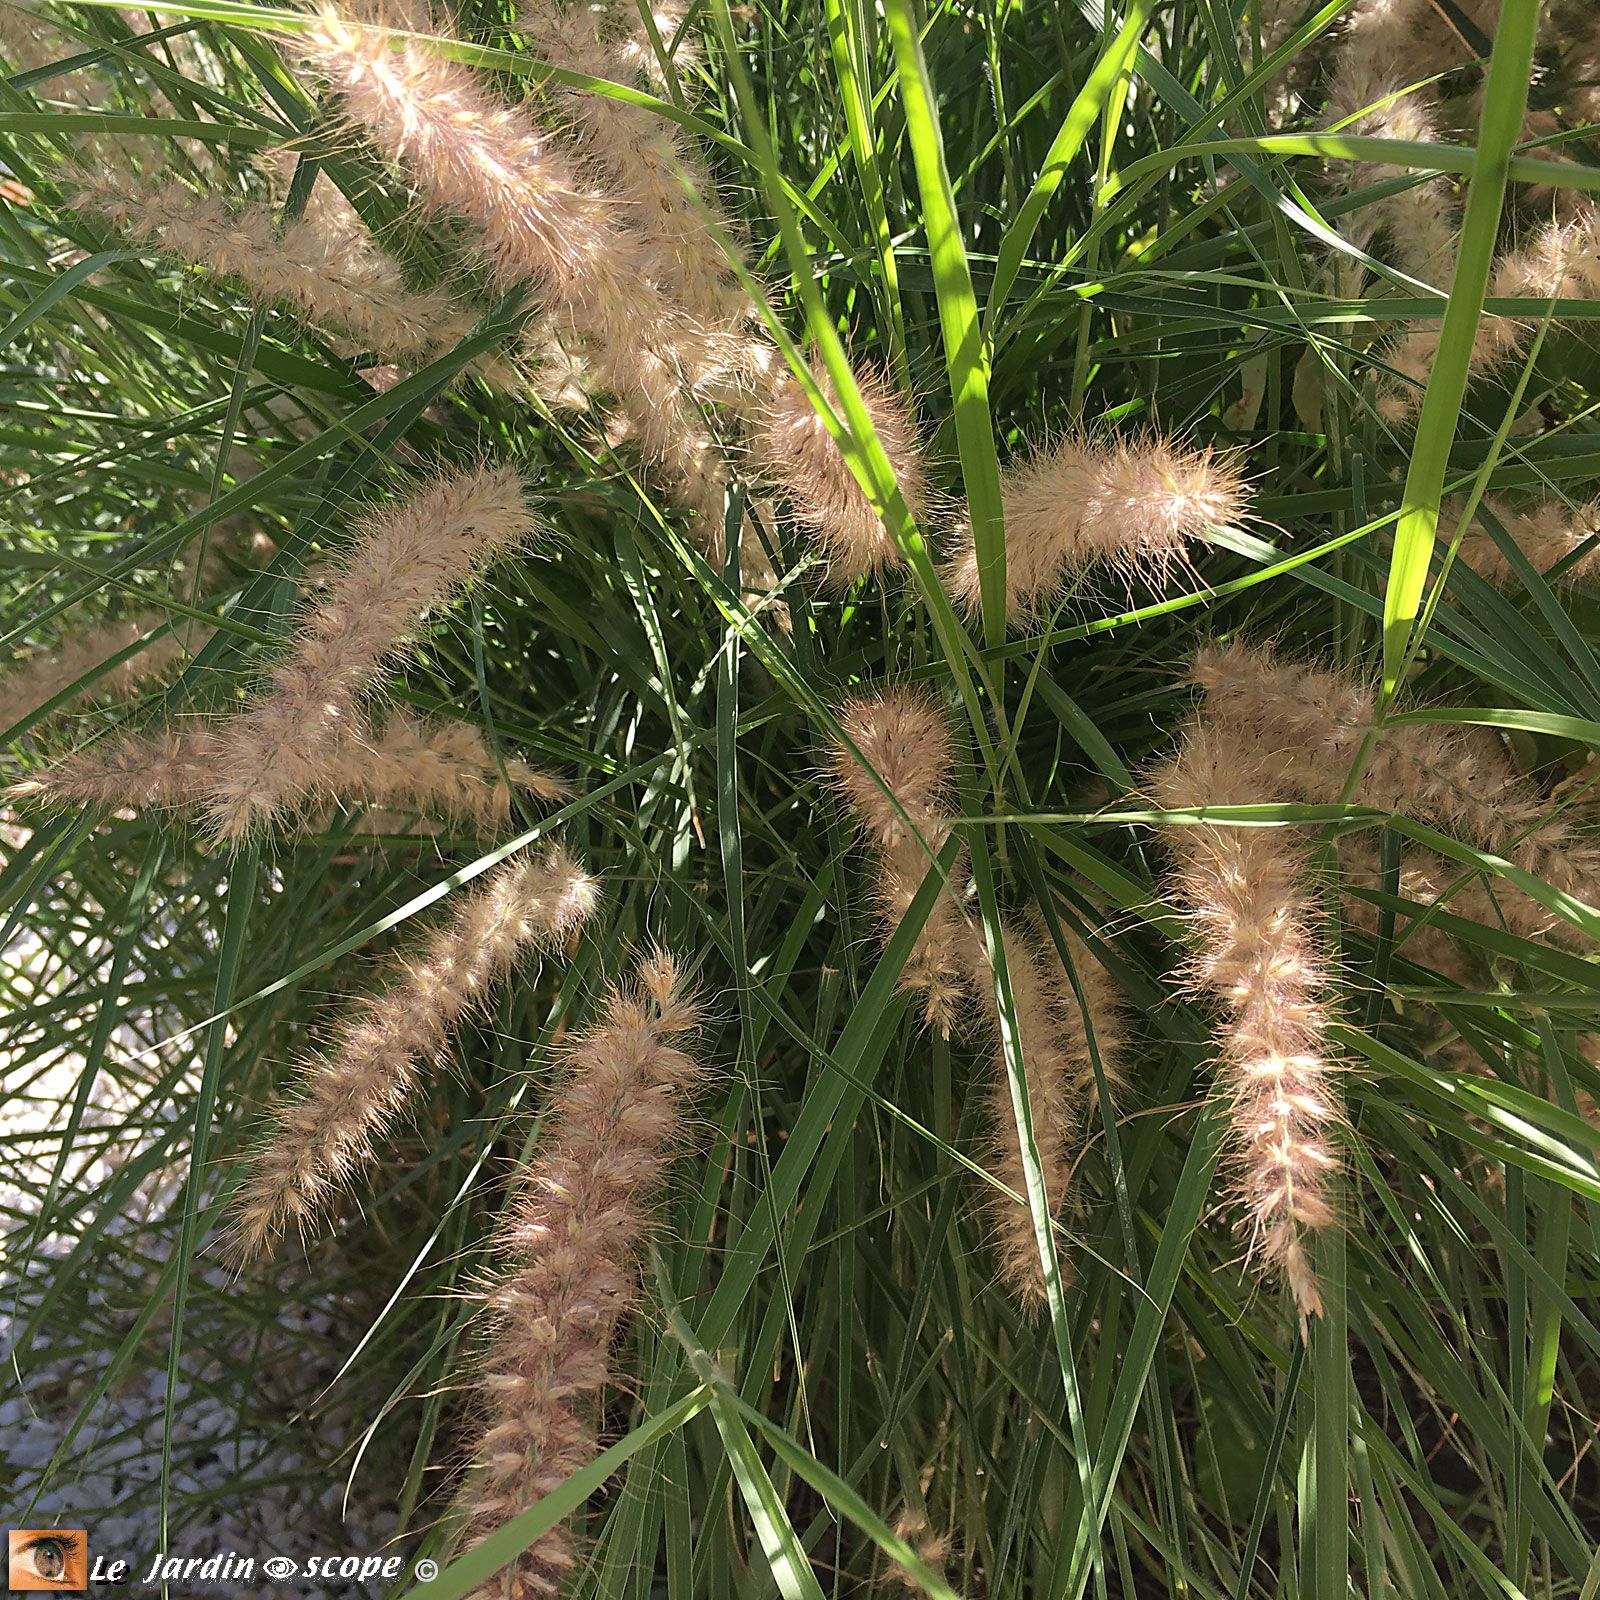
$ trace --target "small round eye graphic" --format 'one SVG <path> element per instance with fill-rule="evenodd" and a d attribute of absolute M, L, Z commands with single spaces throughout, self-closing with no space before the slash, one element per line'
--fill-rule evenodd
<path fill-rule="evenodd" d="M 8 1537 L 9 1585 L 13 1590 L 24 1592 L 82 1592 L 87 1586 L 87 1536 L 84 1530 L 11 1530 Z"/>
<path fill-rule="evenodd" d="M 51 1539 L 43 1539 L 30 1548 L 32 1563 L 38 1576 L 54 1581 L 63 1579 L 66 1569 L 66 1551 L 61 1542 Z"/>
<path fill-rule="evenodd" d="M 266 1559 L 263 1563 L 263 1569 L 267 1576 L 275 1581 L 283 1581 L 295 1575 L 298 1563 L 288 1557 L 275 1556 Z"/>

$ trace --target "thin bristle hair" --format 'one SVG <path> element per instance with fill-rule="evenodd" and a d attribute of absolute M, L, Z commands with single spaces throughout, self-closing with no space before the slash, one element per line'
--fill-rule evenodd
<path fill-rule="evenodd" d="M 1010 467 L 1001 477 L 1002 508 L 1006 534 L 1006 605 L 1008 619 L 1022 623 L 1047 611 L 1071 582 L 1093 567 L 1106 567 L 1124 577 L 1159 587 L 1173 567 L 1187 562 L 1189 548 L 1213 532 L 1238 528 L 1248 515 L 1251 493 L 1235 456 L 1154 436 L 1146 439 L 1099 439 L 1069 434 L 1052 446 Z M 946 589 L 970 612 L 982 599 L 975 544 L 970 527 L 964 529 L 945 572 Z"/>
<path fill-rule="evenodd" d="M 473 1470 L 460 1498 L 464 1548 L 473 1548 L 517 1514 L 562 1484 L 597 1454 L 597 1400 L 610 1379 L 610 1350 L 615 1330 L 635 1302 L 638 1259 L 663 1179 L 683 1139 L 686 1111 L 707 1073 L 678 1042 L 699 1025 L 699 1011 L 673 958 L 657 951 L 643 962 L 636 986 L 610 990 L 598 1021 L 563 1045 L 561 1088 L 553 1095 L 532 1164 L 520 1181 L 496 1231 L 496 1250 L 508 1263 L 483 1296 L 493 1327 L 478 1384 L 486 1420 L 473 1452 Z M 475 1592 L 475 1600 L 532 1600 L 560 1593 L 576 1562 L 572 1533 L 560 1524 L 537 1539 Z"/>
<path fill-rule="evenodd" d="M 332 567 L 265 691 L 218 734 L 217 773 L 207 794 L 207 815 L 217 837 L 235 844 L 263 827 L 283 822 L 324 784 L 327 760 L 392 656 L 423 616 L 485 564 L 526 544 L 538 527 L 523 480 L 508 467 L 480 467 L 436 478 L 409 500 L 370 512 L 358 522 L 354 543 Z"/>
<path fill-rule="evenodd" d="M 1170 825 L 1162 836 L 1175 866 L 1169 888 L 1194 929 L 1191 982 L 1218 1009 L 1218 1091 L 1228 1110 L 1226 1165 L 1249 1220 L 1252 1254 L 1281 1276 L 1303 1317 L 1321 1314 L 1322 1300 L 1310 1249 L 1310 1237 L 1336 1224 L 1334 1189 L 1340 1164 L 1333 1139 L 1341 1118 L 1335 1071 L 1328 1054 L 1328 979 L 1318 945 L 1304 844 L 1296 834 L 1278 828 L 1200 823 Z M 1260 803 L 1274 796 L 1273 772 L 1256 759 L 1251 742 L 1233 729 L 1202 720 L 1186 732 L 1175 755 L 1151 774 L 1146 788 L 1153 804 L 1165 809 Z"/>
<path fill-rule="evenodd" d="M 948 718 L 932 696 L 910 687 L 896 687 L 844 703 L 837 715 L 846 740 L 831 751 L 830 775 L 856 817 L 874 858 L 876 903 L 885 941 L 893 935 L 950 834 L 953 820 L 949 805 L 954 783 L 954 750 Z M 901 973 L 900 987 L 919 995 L 926 1019 L 943 1033 L 952 1032 L 963 1000 L 966 937 L 961 909 L 952 892 L 940 894 Z M 965 852 L 952 865 L 950 884 L 959 883 Z"/>
<path fill-rule="evenodd" d="M 822 546 L 831 583 L 841 587 L 904 565 L 904 556 L 851 470 L 840 447 L 802 385 L 791 377 L 775 387 L 747 441 L 752 463 L 768 486 L 786 501 L 797 523 Z M 925 522 L 928 509 L 927 473 L 922 445 L 909 401 L 891 386 L 886 376 L 862 365 L 854 370 L 855 381 L 906 504 L 916 522 Z M 838 413 L 840 397 L 825 371 L 817 381 L 829 405 Z"/>
<path fill-rule="evenodd" d="M 544 856 L 516 858 L 495 870 L 482 885 L 466 891 L 447 923 L 394 965 L 391 984 L 356 1001 L 338 1025 L 328 1048 L 300 1064 L 298 1092 L 272 1116 L 273 1125 L 233 1203 L 233 1245 L 244 1261 L 262 1255 L 288 1228 L 307 1234 L 333 1199 L 373 1157 L 375 1142 L 394 1124 L 424 1071 L 442 1064 L 453 1030 L 488 1003 L 495 985 L 534 950 L 558 951 L 590 915 L 598 900 L 598 886 L 574 859 L 557 847 Z"/>

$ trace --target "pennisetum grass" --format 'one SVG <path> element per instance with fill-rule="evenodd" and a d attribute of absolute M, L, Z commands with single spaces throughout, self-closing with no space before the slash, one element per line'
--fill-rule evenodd
<path fill-rule="evenodd" d="M 273 207 L 257 202 L 231 203 L 214 194 L 195 194 L 174 180 L 148 184 L 104 172 L 82 174 L 74 203 L 108 220 L 127 236 L 238 285 L 256 299 L 288 303 L 318 325 L 349 336 L 363 352 L 393 362 L 421 366 L 453 348 L 472 332 L 480 313 L 439 288 L 417 290 L 407 286 L 399 264 L 366 237 L 357 218 L 315 209 L 280 229 Z M 504 383 L 512 380 L 504 364 L 478 362 L 476 369 Z"/>
<path fill-rule="evenodd" d="M 1600 899 L 1600 846 L 1570 811 L 1551 804 L 1514 765 L 1496 738 L 1486 730 L 1422 722 L 1386 728 L 1373 739 L 1376 690 L 1356 679 L 1308 666 L 1280 662 L 1269 652 L 1237 644 L 1198 655 L 1193 671 L 1217 720 L 1248 731 L 1272 755 L 1281 780 L 1295 796 L 1324 804 L 1337 799 L 1354 773 L 1353 802 L 1405 813 L 1459 834 L 1582 901 Z M 1509 925 L 1525 937 L 1583 941 L 1583 935 L 1514 884 L 1497 885 L 1494 897 Z"/>
<path fill-rule="evenodd" d="M 1595 1338 L 1593 938 L 1600 866 L 1589 805 L 1600 701 L 1594 610 L 1596 23 L 1578 0 L 1530 6 L 1481 0 L 1124 8 L 1115 19 L 934 1 L 380 6 L 0 9 L 0 519 L 0 725 L 25 720 L 0 821 L 0 1246 L 9 1267 L 0 1457 L 32 1519 L 185 1534 L 241 1506 L 314 1549 L 364 1547 L 360 1530 L 324 1534 L 330 1483 L 397 1513 L 393 1550 L 458 1565 L 445 1584 L 486 1597 L 902 1593 L 912 1573 L 943 1600 L 1584 1596 L 1593 1585 Z M 543 1061 L 489 1025 L 534 957 L 567 949 Z M 852 944 L 833 830 L 816 824 L 818 742 L 828 782 L 858 826 L 877 936 Z M 441 912 L 339 1004 L 344 955 L 451 879 Z M 243 526 L 294 559 L 197 575 L 184 562 Z M 650 1238 L 675 1337 L 625 1328 Z M 656 1227 L 668 1173 L 702 1099 L 707 1131 L 670 1228 Z M 884 527 L 855 473 L 865 455 L 892 472 L 915 530 Z M 241 1114 L 278 1057 L 297 1063 L 264 1128 Z M 743 606 L 722 587 L 728 515 L 740 503 Z M 432 615 L 493 570 L 425 652 L 407 648 Z M 567 1514 L 605 1445 L 619 1470 L 578 1518 Z M 1210 1219 L 1217 1148 L 1243 1252 Z M 1059 1230 L 1065 1300 L 1043 1278 L 1040 1226 Z M 1435 513 L 1461 564 L 1426 584 Z M 216 1230 L 252 1267 L 235 1279 L 207 1265 Z M 326 1230 L 313 1266 L 272 1246 Z M 1135 827 L 1148 801 L 1167 814 L 1154 851 Z M 562 804 L 556 848 L 525 803 Z M 1375 531 L 1401 505 L 1392 574 Z M 570 784 L 517 752 L 558 752 Z M 1438 327 L 1415 301 L 1454 291 Z"/>
<path fill-rule="evenodd" d="M 357 716 L 384 666 L 424 615 L 492 560 L 526 546 L 539 528 L 522 478 L 506 468 L 482 467 L 436 478 L 408 500 L 368 512 L 356 527 L 352 545 L 326 577 L 266 690 L 222 726 L 217 735 L 215 774 L 204 791 L 207 818 L 220 839 L 235 843 L 288 817 L 309 798 L 323 795 L 335 786 L 329 763 L 345 726 Z"/>
<path fill-rule="evenodd" d="M 1249 491 L 1238 462 L 1213 451 L 1155 437 L 1144 439 L 1069 435 L 1014 465 L 1002 478 L 1001 491 L 1007 538 L 1006 592 L 1008 617 L 1019 623 L 1047 611 L 1069 585 L 1097 566 L 1155 586 L 1188 560 L 1191 549 L 1213 531 L 1235 528 L 1249 511 Z M 977 553 L 969 528 L 958 539 L 944 578 L 951 593 L 969 610 L 977 607 L 980 593 Z"/>
<path fill-rule="evenodd" d="M 1304 843 L 1282 830 L 1202 822 L 1168 828 L 1164 842 L 1175 864 L 1171 889 L 1194 931 L 1191 979 L 1221 1012 L 1217 1036 L 1219 1087 L 1227 1121 L 1227 1164 L 1249 1224 L 1250 1252 L 1282 1277 L 1303 1317 L 1319 1316 L 1325 1307 L 1310 1240 L 1336 1223 L 1337 1132 L 1343 1118 L 1327 1033 L 1331 1017 L 1327 968 L 1319 946 Z M 1259 803 L 1275 793 L 1275 766 L 1257 755 L 1250 740 L 1225 722 L 1201 720 L 1184 733 L 1176 753 L 1150 774 L 1146 785 L 1153 803 L 1171 810 Z"/>
<path fill-rule="evenodd" d="M 839 709 L 838 722 L 848 742 L 832 751 L 831 770 L 834 781 L 854 813 L 874 857 L 875 899 L 886 937 L 893 934 L 949 837 L 952 818 L 949 808 L 955 777 L 954 749 L 948 718 L 935 700 L 911 687 L 898 687 L 851 701 Z M 947 1035 L 957 1026 L 964 1001 L 967 935 L 955 893 L 962 866 L 959 855 L 950 879 L 951 892 L 937 899 L 901 975 L 901 985 L 918 995 L 926 1021 Z"/>
<path fill-rule="evenodd" d="M 239 1258 L 249 1261 L 264 1252 L 289 1228 L 305 1235 L 334 1198 L 373 1158 L 375 1143 L 400 1115 L 423 1073 L 440 1063 L 454 1029 L 486 1003 L 493 986 L 536 949 L 559 949 L 595 910 L 598 886 L 572 858 L 559 849 L 540 857 L 518 857 L 495 871 L 482 886 L 468 892 L 447 925 L 395 965 L 391 984 L 359 1000 L 338 1024 L 331 1045 L 299 1066 L 297 1091 L 273 1113 L 270 1129 L 234 1199 L 232 1244 Z"/>
<path fill-rule="evenodd" d="M 1080 1003 L 1040 925 L 1006 926 L 1002 934 L 1012 1016 L 1025 1071 L 1032 1137 L 1053 1216 L 1070 1207 L 1075 1163 L 1085 1141 L 1087 1115 L 1096 1101 L 1095 1052 L 1110 1083 L 1118 1084 L 1125 1037 L 1115 997 L 1103 970 L 1078 939 L 1069 935 L 1069 945 L 1086 1006 Z M 1027 1173 L 1013 1107 L 999 1005 L 987 953 L 976 941 L 971 950 L 973 984 L 985 1001 L 997 1038 L 991 1083 L 987 1092 L 989 1119 L 995 1131 L 994 1171 L 1015 1194 L 1027 1194 Z M 1045 1278 L 1031 1212 L 1006 1195 L 995 1194 L 990 1207 L 1001 1277 L 1026 1310 L 1037 1313 L 1047 1306 Z M 1062 1257 L 1064 1277 L 1070 1272 L 1070 1260 Z"/>
<path fill-rule="evenodd" d="M 904 566 L 904 557 L 850 470 L 838 444 L 801 385 L 790 379 L 775 386 L 748 440 L 750 457 L 757 474 L 787 503 L 797 524 L 817 541 L 826 557 L 828 578 L 841 588 Z M 921 523 L 929 510 L 926 466 L 914 416 L 907 401 L 880 375 L 859 368 L 853 375 L 912 517 Z M 830 404 L 837 404 L 837 394 L 825 376 L 819 387 Z"/>
<path fill-rule="evenodd" d="M 665 1172 L 681 1147 L 689 1104 L 706 1079 L 706 1068 L 680 1044 L 699 1027 L 700 1013 L 673 958 L 657 951 L 642 960 L 635 982 L 609 990 L 597 1021 L 565 1043 L 561 1052 L 561 1077 L 529 1168 L 517 1176 L 513 1196 L 496 1227 L 495 1247 L 504 1264 L 483 1296 L 493 1329 L 478 1386 L 485 1421 L 459 1503 L 467 1549 L 558 1486 L 595 1456 L 600 1394 L 612 1380 L 610 1350 L 617 1326 L 636 1301 L 638 1261 Z M 562 1592 L 577 1562 L 571 1534 L 559 1525 L 536 1540 L 477 1592 L 485 1599 L 524 1600 Z"/>

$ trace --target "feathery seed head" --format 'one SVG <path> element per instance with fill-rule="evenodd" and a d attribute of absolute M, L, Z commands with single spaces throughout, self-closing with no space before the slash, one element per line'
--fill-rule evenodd
<path fill-rule="evenodd" d="M 1096 1052 L 1109 1082 L 1119 1083 L 1118 1063 L 1125 1043 L 1119 1003 L 1104 970 L 1074 935 L 1067 938 L 1084 999 L 1081 1004 L 1038 915 L 1025 924 L 1001 928 L 1014 1022 L 1026 1080 L 1031 1130 L 1052 1215 L 1060 1216 L 1069 1196 L 1075 1154 L 1082 1145 L 1085 1113 L 1094 1105 Z M 973 934 L 964 948 L 971 983 L 983 1004 L 996 1034 L 988 1102 L 995 1143 L 993 1160 L 1002 1181 L 1020 1196 L 1027 1194 L 1027 1174 L 1013 1100 L 994 969 L 982 940 Z M 991 1190 L 987 1197 L 1002 1277 L 1030 1313 L 1047 1306 L 1047 1289 L 1031 1209 Z M 1063 1279 L 1070 1277 L 1071 1263 L 1057 1248 Z"/>
<path fill-rule="evenodd" d="M 897 687 L 850 700 L 839 708 L 838 722 L 854 750 L 842 744 L 831 753 L 832 777 L 868 835 L 879 845 L 893 844 L 906 836 L 906 817 L 936 849 L 948 833 L 948 799 L 954 783 L 954 753 L 948 718 L 930 693 L 910 687 Z"/>
<path fill-rule="evenodd" d="M 217 837 L 235 844 L 262 827 L 284 821 L 323 785 L 330 755 L 358 722 L 363 699 L 373 689 L 386 663 L 422 617 L 489 561 L 523 546 L 538 527 L 523 480 L 510 468 L 484 466 L 436 478 L 410 500 L 370 512 L 358 522 L 355 543 L 332 568 L 263 695 L 227 723 L 219 737 L 218 766 L 206 810 Z"/>
<path fill-rule="evenodd" d="M 935 700 L 923 691 L 900 687 L 853 699 L 840 708 L 838 721 L 856 751 L 842 744 L 831 751 L 830 768 L 834 782 L 854 812 L 874 855 L 876 903 L 886 939 L 893 936 L 930 870 L 930 853 L 941 851 L 951 829 L 948 800 L 953 781 L 953 748 L 948 720 Z M 900 987 L 920 994 L 926 1019 L 945 1035 L 953 1030 L 965 997 L 964 922 L 958 900 L 947 892 L 938 898 L 901 973 Z M 950 882 L 958 883 L 963 872 L 963 851 L 954 864 Z"/>
<path fill-rule="evenodd" d="M 1332 1189 L 1339 1165 L 1328 1135 L 1340 1120 L 1333 1068 L 1327 1057 L 1328 1008 L 1301 841 L 1280 829 L 1203 823 L 1170 827 L 1163 840 L 1175 864 L 1172 892 L 1193 923 L 1196 943 L 1188 965 L 1193 983 L 1218 1007 L 1218 1092 L 1230 1109 L 1226 1163 L 1249 1220 L 1253 1251 L 1281 1275 L 1303 1316 L 1321 1314 L 1321 1298 L 1307 1249 L 1307 1234 L 1334 1224 Z M 1207 718 L 1188 728 L 1175 755 L 1150 774 L 1146 788 L 1155 804 L 1171 810 L 1260 802 L 1274 795 L 1276 767 L 1259 756 L 1254 729 Z"/>
<path fill-rule="evenodd" d="M 392 984 L 357 1001 L 325 1052 L 301 1064 L 299 1096 L 276 1110 L 273 1127 L 235 1199 L 233 1244 L 241 1260 L 258 1256 L 290 1226 L 306 1231 L 347 1181 L 371 1161 L 376 1140 L 397 1120 L 426 1066 L 442 1058 L 451 1033 L 466 1016 L 486 1004 L 493 984 L 533 949 L 558 950 L 597 904 L 597 884 L 572 857 L 558 847 L 541 857 L 518 856 L 493 871 L 482 884 L 464 892 L 449 923 L 393 965 Z"/>
<path fill-rule="evenodd" d="M 143 610 L 66 635 L 55 650 L 31 657 L 1 680 L 6 698 L 4 721 L 7 726 L 32 714 L 131 648 L 166 620 L 162 613 Z M 183 656 L 186 646 L 176 635 L 170 634 L 152 641 L 105 670 L 71 694 L 56 710 L 61 711 L 80 701 L 114 697 L 128 693 L 140 683 L 158 677 Z M 197 647 L 201 637 L 197 632 L 191 643 Z"/>
<path fill-rule="evenodd" d="M 216 740 L 211 724 L 197 722 L 183 731 L 164 730 L 151 735 L 112 733 L 60 759 L 40 773 L 11 787 L 12 796 L 38 799 L 49 805 L 102 806 L 137 811 L 160 807 L 181 807 L 194 804 L 213 774 Z"/>
<path fill-rule="evenodd" d="M 798 523 L 823 545 L 831 581 L 841 587 L 905 563 L 898 547 L 852 472 L 839 445 L 801 384 L 789 377 L 774 387 L 749 439 L 752 462 L 772 488 L 787 501 Z M 877 435 L 912 517 L 922 523 L 928 512 L 927 473 L 915 422 L 908 402 L 890 386 L 887 376 L 859 366 L 854 375 Z M 837 414 L 840 397 L 825 370 L 816 378 L 827 402 Z"/>
<path fill-rule="evenodd" d="M 1583 550 L 1561 575 L 1569 582 L 1591 582 L 1600 570 L 1600 548 L 1591 544 L 1600 528 L 1600 499 L 1575 509 L 1559 498 L 1541 501 L 1519 510 L 1492 496 L 1483 504 L 1541 576 Z M 1467 528 L 1458 553 L 1481 576 L 1498 585 L 1508 585 L 1517 576 L 1506 554 L 1488 528 L 1480 524 Z M 1446 508 L 1459 520 L 1460 504 Z"/>
<path fill-rule="evenodd" d="M 1053 604 L 1065 587 L 1091 567 L 1102 566 L 1157 587 L 1171 567 L 1186 560 L 1188 547 L 1215 530 L 1237 527 L 1248 515 L 1251 493 L 1235 456 L 1162 438 L 1097 440 L 1070 434 L 1051 447 L 1011 466 L 1002 476 L 1002 504 L 1006 533 L 1007 615 L 1015 622 L 1036 617 Z M 945 584 L 955 599 L 970 611 L 981 599 L 975 544 L 970 528 L 965 528 L 945 572 Z"/>
<path fill-rule="evenodd" d="M 484 254 L 497 279 L 505 285 L 535 279 L 560 302 L 611 313 L 620 308 L 629 265 L 628 239 L 611 221 L 612 201 L 585 181 L 575 162 L 543 135 L 526 112 L 498 100 L 478 73 L 431 50 L 423 37 L 350 23 L 326 5 L 290 46 L 324 76 L 340 96 L 349 117 L 390 161 L 407 168 L 429 208 L 457 211 L 481 229 Z"/>
<path fill-rule="evenodd" d="M 275 208 L 262 204 L 234 204 L 217 195 L 196 195 L 173 180 L 151 185 L 99 170 L 79 174 L 71 204 L 103 216 L 134 239 L 153 244 L 167 254 L 241 286 L 254 300 L 289 303 L 317 324 L 344 331 L 358 341 L 358 350 L 410 364 L 426 363 L 468 337 L 479 315 L 441 289 L 411 290 L 397 262 L 373 243 L 350 208 L 313 207 L 281 228 Z M 479 359 L 468 370 L 505 384 L 514 374 L 503 362 Z"/>
<path fill-rule="evenodd" d="M 513 1515 L 584 1467 L 596 1452 L 596 1394 L 610 1379 L 608 1352 L 614 1330 L 636 1297 L 636 1263 L 659 1185 L 683 1130 L 686 1104 L 705 1076 L 702 1066 L 670 1042 L 673 1035 L 695 1026 L 695 1008 L 675 960 L 659 948 L 645 956 L 634 984 L 612 987 L 595 1022 L 564 1045 L 565 1080 L 552 1099 L 535 1160 L 502 1219 L 497 1243 L 512 1262 L 483 1294 L 496 1319 L 481 1385 L 487 1418 L 474 1455 L 476 1471 L 462 1494 L 466 1547 L 475 1546 Z M 575 1562 L 572 1535 L 560 1525 L 534 1542 L 478 1594 L 520 1598 L 556 1592 Z"/>

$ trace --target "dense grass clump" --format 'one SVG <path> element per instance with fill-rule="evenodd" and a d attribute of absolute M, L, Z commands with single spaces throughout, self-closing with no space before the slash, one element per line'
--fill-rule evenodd
<path fill-rule="evenodd" d="M 203 1545 L 220 1507 L 327 1548 L 349 1499 L 435 1597 L 938 1594 L 1228 1600 L 1594 1596 L 1600 1580 L 1600 1022 L 1600 723 L 1597 31 L 1586 7 L 1505 0 L 1031 7 L 802 1 L 279 8 L 208 0 L 157 13 L 0 0 L 2 743 L 5 1261 L 17 1522 L 113 1526 L 150 1551 Z"/>

